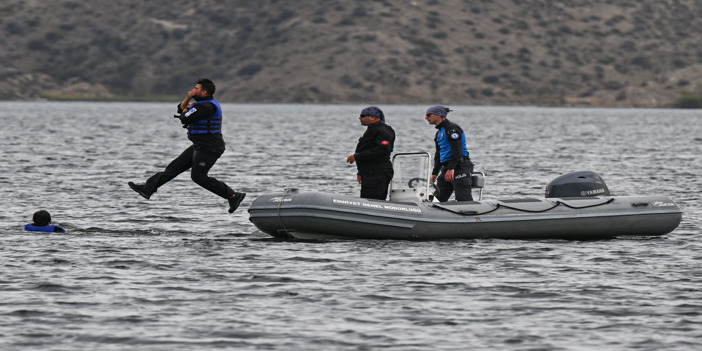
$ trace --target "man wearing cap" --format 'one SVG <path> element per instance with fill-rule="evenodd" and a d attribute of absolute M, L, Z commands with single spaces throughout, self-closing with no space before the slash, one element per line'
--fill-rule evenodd
<path fill-rule="evenodd" d="M 361 125 L 368 127 L 365 132 L 359 140 L 354 154 L 348 156 L 347 161 L 350 165 L 356 162 L 358 172 L 357 179 L 361 186 L 361 198 L 385 200 L 387 195 L 389 184 L 394 174 L 390 157 L 393 150 L 395 136 L 395 132 L 389 125 L 385 124 L 385 117 L 381 109 L 375 106 L 369 106 L 362 110 L 359 118 Z"/>
<path fill-rule="evenodd" d="M 436 151 L 434 159 L 434 167 L 432 173 L 432 182 L 436 182 L 439 193 L 437 197 L 440 202 L 446 202 L 454 191 L 456 201 L 473 201 L 471 189 L 471 176 L 474 166 L 470 159 L 466 144 L 466 136 L 461 127 L 446 118 L 450 109 L 440 105 L 436 105 L 427 109 L 425 119 L 431 124 L 436 126 L 437 132 L 435 137 Z"/>

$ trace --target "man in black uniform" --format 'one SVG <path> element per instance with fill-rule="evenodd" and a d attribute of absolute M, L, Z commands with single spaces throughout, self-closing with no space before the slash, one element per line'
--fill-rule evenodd
<path fill-rule="evenodd" d="M 466 144 L 466 134 L 457 124 L 449 121 L 446 117 L 451 110 L 445 106 L 436 105 L 427 109 L 425 117 L 429 124 L 435 125 L 437 132 L 435 137 L 436 151 L 434 159 L 434 167 L 432 173 L 432 182 L 436 182 L 439 192 L 437 199 L 441 202 L 446 202 L 455 190 L 456 201 L 473 201 L 471 189 L 471 174 L 475 167 L 470 159 Z M 441 171 L 441 177 L 438 176 Z"/>
<path fill-rule="evenodd" d="M 348 156 L 347 161 L 350 165 L 356 162 L 358 171 L 357 176 L 358 183 L 361 183 L 361 197 L 366 198 L 384 200 L 386 199 L 389 184 L 394 174 L 390 158 L 393 148 L 395 137 L 394 131 L 389 125 L 385 124 L 385 117 L 381 109 L 375 106 L 369 106 L 362 110 L 359 118 L 361 125 L 367 126 L 367 130 L 359 140 L 354 154 Z"/>
<path fill-rule="evenodd" d="M 220 104 L 213 96 L 215 92 L 215 85 L 210 79 L 200 78 L 193 89 L 189 91 L 186 97 L 178 106 L 176 116 L 188 131 L 188 138 L 193 144 L 184 151 L 161 172 L 157 173 L 148 179 L 145 184 L 127 183 L 131 188 L 147 200 L 161 186 L 191 168 L 191 179 L 199 185 L 217 195 L 228 200 L 230 206 L 229 213 L 234 212 L 247 194 L 242 192 L 236 192 L 224 183 L 208 176 L 208 172 L 225 150 L 225 143 L 221 134 L 222 120 L 222 110 Z M 190 103 L 191 99 L 196 102 Z"/>

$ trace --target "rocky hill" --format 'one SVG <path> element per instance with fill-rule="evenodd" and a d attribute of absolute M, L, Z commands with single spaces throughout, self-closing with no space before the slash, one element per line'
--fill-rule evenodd
<path fill-rule="evenodd" d="M 305 0 L 201 0 L 196 2 L 179 0 L 94 0 L 4 0 L 1 5 L 0 31 L 0 92 L 5 99 L 69 98 L 80 99 L 149 99 L 180 98 L 201 75 L 217 82 L 219 100 L 242 102 L 314 102 L 583 105 L 606 106 L 669 106 L 685 94 L 702 96 L 702 2 L 698 0 Z"/>

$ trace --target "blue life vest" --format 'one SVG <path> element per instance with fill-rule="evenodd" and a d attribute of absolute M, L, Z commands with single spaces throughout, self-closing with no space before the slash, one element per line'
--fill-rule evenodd
<path fill-rule="evenodd" d="M 436 139 L 437 143 L 440 149 L 440 162 L 444 163 L 450 161 L 451 157 L 451 148 L 450 139 L 454 139 L 461 138 L 462 146 L 462 156 L 469 157 L 469 153 L 467 149 L 466 142 L 466 137 L 465 132 L 462 131 L 461 134 L 455 132 L 450 135 L 447 135 L 447 131 L 443 127 L 437 132 Z"/>
<path fill-rule="evenodd" d="M 25 225 L 25 230 L 28 231 L 49 232 L 65 232 L 65 229 L 61 227 L 56 225 L 38 226 L 33 223 L 30 223 Z"/>
<path fill-rule="evenodd" d="M 198 104 L 205 103 L 211 103 L 215 106 L 216 110 L 213 116 L 212 116 L 207 119 L 199 120 L 189 125 L 188 130 L 190 134 L 216 134 L 221 133 L 222 121 L 223 116 L 221 107 L 218 101 L 214 98 L 210 100 L 205 100 L 197 102 L 192 106 L 190 110 L 196 109 Z M 187 117 L 188 113 L 185 114 Z"/>

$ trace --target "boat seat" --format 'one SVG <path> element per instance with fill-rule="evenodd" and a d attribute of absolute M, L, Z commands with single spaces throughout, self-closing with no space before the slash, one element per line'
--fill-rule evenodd
<path fill-rule="evenodd" d="M 475 172 L 471 173 L 471 188 L 473 188 L 480 189 L 478 201 L 482 201 L 483 194 L 483 190 L 485 183 L 485 174 L 482 172 Z"/>

